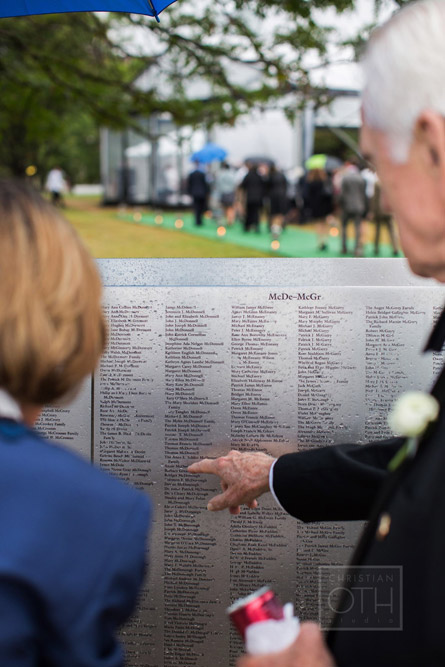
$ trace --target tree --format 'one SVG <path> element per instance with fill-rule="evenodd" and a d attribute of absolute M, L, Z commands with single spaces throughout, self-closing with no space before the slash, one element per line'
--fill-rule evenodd
<path fill-rule="evenodd" d="M 132 83 L 136 74 L 135 63 L 123 57 L 108 38 L 108 25 L 93 14 L 87 13 L 5 19 L 0 20 L 0 75 L 1 79 L 0 132 L 0 160 L 3 170 L 18 176 L 23 174 L 28 164 L 35 164 L 42 174 L 55 162 L 64 163 L 73 161 L 91 163 L 91 146 L 98 147 L 98 124 L 123 126 L 133 105 Z M 98 157 L 93 171 L 97 178 Z M 88 168 L 83 172 L 88 176 Z M 76 172 L 83 171 L 77 167 Z"/>
<path fill-rule="evenodd" d="M 322 12 L 328 9 L 341 13 L 354 9 L 357 0 L 199 0 L 178 1 L 162 13 L 160 24 L 155 24 L 146 17 L 135 15 L 117 20 L 137 26 L 141 30 L 137 48 L 133 37 L 127 44 L 123 38 L 119 42 L 122 50 L 152 70 L 151 85 L 152 100 L 162 110 L 169 110 L 177 122 L 195 124 L 233 123 L 238 116 L 245 113 L 253 106 L 263 105 L 273 100 L 280 100 L 289 114 L 296 110 L 295 91 L 302 106 L 308 97 L 321 105 L 328 100 L 326 91 L 317 89 L 312 85 L 307 58 L 308 53 L 317 56 L 320 64 L 330 60 L 329 43 L 334 39 L 333 30 L 321 22 Z M 374 21 L 348 43 L 354 47 L 364 39 L 377 22 L 380 10 L 405 4 L 408 0 L 371 0 L 375 10 Z M 190 94 L 191 84 L 198 81 L 208 83 L 208 94 L 204 104 Z M 287 108 L 285 97 L 289 95 Z M 150 51 L 147 58 L 147 43 Z"/>
<path fill-rule="evenodd" d="M 41 173 L 58 161 L 75 178 L 82 174 L 82 163 L 91 165 L 91 147 L 97 147 L 97 126 L 104 125 L 118 129 L 131 126 L 145 132 L 138 124 L 139 117 L 168 111 L 177 124 L 204 125 L 233 122 L 253 106 L 279 99 L 290 114 L 295 108 L 295 90 L 301 100 L 309 96 L 324 103 L 327 93 L 312 87 L 304 56 L 310 51 L 326 58 L 330 29 L 319 25 L 319 10 L 330 8 L 340 12 L 353 8 L 354 0 L 198 0 L 179 0 L 162 13 L 160 25 L 148 17 L 132 15 L 83 13 L 0 19 L 0 163 L 5 171 L 22 176 L 28 164 L 35 164 Z M 193 93 L 194 84 L 202 87 L 199 96 Z M 377 6 L 391 0 L 375 0 Z"/>

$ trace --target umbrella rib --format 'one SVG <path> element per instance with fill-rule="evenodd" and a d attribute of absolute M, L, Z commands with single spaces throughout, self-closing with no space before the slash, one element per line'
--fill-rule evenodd
<path fill-rule="evenodd" d="M 160 23 L 160 21 L 157 10 L 156 10 L 152 1 L 153 0 L 148 0 L 148 3 L 153 12 L 153 14 L 157 22 Z"/>

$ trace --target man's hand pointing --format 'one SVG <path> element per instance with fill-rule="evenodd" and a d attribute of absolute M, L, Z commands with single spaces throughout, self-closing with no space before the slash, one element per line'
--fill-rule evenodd
<path fill-rule="evenodd" d="M 233 450 L 228 455 L 214 459 L 204 459 L 189 466 L 188 471 L 192 473 L 215 474 L 220 478 L 222 493 L 211 499 L 206 507 L 211 511 L 219 511 L 228 508 L 231 514 L 239 514 L 243 504 L 252 509 L 256 508 L 258 504 L 256 499 L 261 495 L 269 490 L 269 474 L 274 458 L 262 452 L 248 453 L 243 453 Z"/>

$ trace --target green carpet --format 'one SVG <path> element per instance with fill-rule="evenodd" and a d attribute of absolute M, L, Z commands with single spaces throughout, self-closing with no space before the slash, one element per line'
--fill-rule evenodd
<path fill-rule="evenodd" d="M 260 233 L 254 231 L 244 232 L 242 224 L 238 222 L 230 227 L 226 227 L 212 219 L 203 218 L 203 226 L 197 227 L 194 223 L 193 215 L 188 212 L 177 213 L 167 212 L 136 212 L 129 214 L 118 214 L 119 219 L 126 220 L 146 226 L 156 226 L 171 230 L 177 230 L 177 234 L 188 234 L 200 236 L 213 241 L 217 240 L 221 243 L 231 243 L 240 246 L 274 254 L 283 257 L 341 257 L 341 243 L 340 236 L 329 236 L 328 248 L 322 251 L 317 248 L 317 235 L 310 226 L 289 225 L 281 234 L 278 240 L 278 244 L 272 244 L 274 240 L 268 229 L 266 222 L 261 222 Z M 379 257 L 393 257 L 392 248 L 387 244 L 381 243 Z M 365 243 L 363 257 L 375 257 L 373 243 Z M 351 237 L 348 241 L 348 255 L 353 257 L 353 249 L 354 241 Z M 350 224 L 350 232 L 354 228 Z M 339 232 L 333 228 L 333 233 Z"/>

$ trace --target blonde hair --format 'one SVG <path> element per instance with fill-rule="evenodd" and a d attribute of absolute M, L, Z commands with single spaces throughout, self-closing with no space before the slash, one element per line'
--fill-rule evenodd
<path fill-rule="evenodd" d="M 70 224 L 34 190 L 22 183 L 0 180 L 0 386 L 22 404 L 42 405 L 56 402 L 77 389 L 83 379 L 94 370 L 106 343 L 106 329 L 101 306 L 101 282 L 94 262 Z"/>

